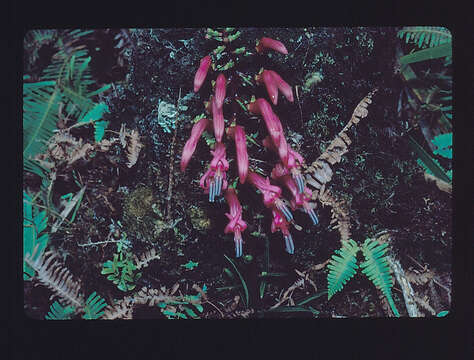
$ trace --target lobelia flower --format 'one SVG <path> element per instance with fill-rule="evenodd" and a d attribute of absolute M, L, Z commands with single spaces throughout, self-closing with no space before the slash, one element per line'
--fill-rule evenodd
<path fill-rule="evenodd" d="M 244 129 L 240 125 L 236 125 L 227 129 L 227 134 L 233 138 L 236 146 L 236 150 L 238 170 L 240 182 L 241 184 L 245 183 L 247 177 L 248 171 L 248 156 L 246 142 L 246 135 Z"/>
<path fill-rule="evenodd" d="M 201 59 L 199 67 L 195 75 L 194 82 L 194 92 L 198 92 L 204 82 L 211 64 L 211 57 L 208 55 Z"/>
<path fill-rule="evenodd" d="M 200 180 L 200 185 L 205 191 L 205 193 L 209 193 L 209 201 L 214 203 L 215 195 L 219 196 L 222 190 L 225 190 L 227 187 L 226 172 L 229 168 L 229 165 L 226 159 L 226 153 L 225 144 L 218 142 L 220 143 L 216 143 L 215 149 L 211 153 L 213 156 L 208 171 L 204 174 Z"/>
<path fill-rule="evenodd" d="M 278 178 L 283 184 L 285 184 L 292 194 L 293 198 L 290 202 L 293 210 L 299 208 L 303 208 L 305 212 L 309 215 L 314 225 L 318 225 L 318 219 L 314 211 L 313 206 L 311 206 L 310 202 L 312 194 L 312 191 L 306 187 L 304 187 L 304 192 L 300 193 L 297 185 L 295 181 L 292 177 L 288 175 L 283 176 Z"/>
<path fill-rule="evenodd" d="M 274 80 L 275 83 L 278 88 L 287 99 L 288 101 L 293 102 L 294 100 L 293 96 L 292 87 L 281 78 L 275 71 L 269 70 L 269 72 Z"/>
<path fill-rule="evenodd" d="M 267 49 L 271 49 L 286 55 L 289 53 L 284 45 L 284 44 L 277 40 L 272 39 L 267 37 L 263 37 L 258 41 L 257 42 L 256 49 L 257 53 L 261 53 Z"/>
<path fill-rule="evenodd" d="M 211 101 L 212 111 L 214 132 L 216 140 L 220 143 L 222 141 L 222 137 L 224 133 L 225 124 L 224 123 L 223 110 L 222 106 L 218 108 L 216 98 L 215 96 Z"/>
<path fill-rule="evenodd" d="M 236 257 L 240 257 L 242 254 L 242 242 L 243 242 L 241 233 L 247 228 L 247 224 L 242 218 L 242 208 L 238 199 L 234 188 L 229 187 L 226 192 L 224 196 L 229 206 L 229 213 L 224 214 L 228 217 L 229 221 L 230 220 L 224 230 L 225 235 L 231 232 L 235 233 L 234 234 L 234 238 L 236 254 Z"/>
<path fill-rule="evenodd" d="M 276 179 L 277 178 L 290 173 L 297 185 L 300 194 L 304 192 L 305 183 L 304 178 L 301 172 L 301 167 L 304 162 L 304 158 L 297 152 L 293 150 L 289 145 L 288 148 L 288 160 L 286 164 L 277 164 L 272 171 L 272 178 Z M 276 152 L 278 152 L 278 150 L 273 143 L 269 137 L 265 137 L 263 141 L 263 145 L 267 148 Z"/>
<path fill-rule="evenodd" d="M 290 211 L 285 204 L 280 198 L 282 191 L 280 187 L 271 184 L 268 177 L 265 178 L 253 172 L 249 172 L 247 179 L 262 193 L 264 205 L 268 208 L 275 208 L 284 214 L 284 215 L 288 221 L 293 221 L 293 216 Z"/>
<path fill-rule="evenodd" d="M 287 222 L 285 218 L 280 211 L 276 209 L 272 209 L 273 219 L 271 225 L 271 232 L 273 233 L 279 230 L 281 231 L 284 237 L 285 243 L 285 247 L 286 251 L 290 254 L 294 254 L 294 245 L 293 240 L 288 228 L 289 223 Z"/>
<path fill-rule="evenodd" d="M 278 90 L 280 90 L 285 97 L 286 97 L 288 101 L 293 102 L 294 100 L 291 86 L 282 79 L 275 71 L 269 70 L 263 70 L 261 73 L 255 76 L 256 83 L 264 83 L 266 87 L 269 96 L 273 104 L 273 105 L 277 105 L 278 97 Z"/>
<path fill-rule="evenodd" d="M 248 104 L 247 107 L 249 111 L 254 114 L 260 114 L 263 118 L 270 136 L 281 159 L 283 163 L 287 163 L 288 159 L 288 148 L 281 123 L 278 117 L 273 111 L 270 104 L 263 98 L 260 98 L 255 101 Z"/>
<path fill-rule="evenodd" d="M 196 148 L 199 139 L 206 128 L 210 126 L 209 119 L 203 118 L 196 123 L 193 127 L 191 131 L 191 136 L 187 141 L 183 149 L 180 166 L 182 172 L 184 172 Z"/>
<path fill-rule="evenodd" d="M 272 103 L 277 106 L 278 96 L 278 88 L 275 79 L 272 75 L 268 70 L 263 70 L 263 72 L 262 73 L 255 76 L 255 79 L 257 83 L 264 83 L 268 94 Z"/>
<path fill-rule="evenodd" d="M 226 80 L 225 76 L 221 73 L 222 74 L 219 74 L 216 80 L 215 89 L 215 99 L 217 107 L 220 108 L 222 107 L 225 98 L 226 92 Z"/>

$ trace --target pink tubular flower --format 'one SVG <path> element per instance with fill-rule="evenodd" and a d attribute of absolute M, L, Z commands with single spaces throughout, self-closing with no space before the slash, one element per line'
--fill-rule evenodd
<path fill-rule="evenodd" d="M 224 126 L 225 128 L 222 105 L 221 107 L 217 107 L 217 101 L 215 96 L 212 100 L 212 106 L 213 124 L 214 132 L 216 140 L 220 143 L 222 141 L 222 137 L 224 133 Z"/>
<path fill-rule="evenodd" d="M 226 172 L 229 168 L 228 160 L 227 162 L 226 157 L 226 152 L 225 145 L 221 143 L 217 143 L 215 149 L 211 153 L 213 156 L 208 171 L 204 174 L 200 180 L 200 185 L 205 191 L 205 193 L 209 193 L 209 202 L 214 202 L 215 195 L 219 196 L 222 190 L 225 190 L 227 187 Z"/>
<path fill-rule="evenodd" d="M 238 125 L 231 127 L 229 133 L 234 139 L 236 147 L 237 161 L 239 177 L 241 184 L 245 183 L 246 178 L 248 173 L 248 156 L 246 142 L 246 135 L 243 127 Z"/>
<path fill-rule="evenodd" d="M 225 214 L 230 221 L 225 228 L 224 231 L 225 234 L 232 232 L 234 233 L 234 238 L 236 254 L 236 257 L 240 257 L 242 254 L 242 237 L 241 233 L 247 228 L 247 224 L 242 218 L 242 208 L 235 192 L 234 188 L 228 188 L 224 196 L 229 206 L 229 213 Z"/>
<path fill-rule="evenodd" d="M 275 83 L 275 84 L 282 93 L 287 99 L 288 101 L 292 102 L 294 101 L 293 94 L 291 86 L 282 79 L 275 71 L 269 70 L 268 72 L 270 73 Z"/>
<path fill-rule="evenodd" d="M 257 53 L 261 53 L 266 49 L 272 49 L 283 54 L 288 54 L 288 52 L 285 46 L 280 41 L 265 37 L 263 37 L 258 41 L 257 42 L 256 49 Z"/>
<path fill-rule="evenodd" d="M 305 183 L 304 178 L 301 172 L 301 167 L 304 162 L 304 158 L 297 152 L 293 150 L 289 145 L 288 148 L 288 160 L 286 164 L 277 164 L 272 171 L 271 176 L 274 179 L 276 179 L 289 173 L 290 173 L 293 178 L 298 186 L 298 190 L 300 194 L 304 192 Z M 275 152 L 278 152 L 278 150 L 273 143 L 269 137 L 265 137 L 263 141 L 263 146 Z"/>
<path fill-rule="evenodd" d="M 202 85 L 203 84 L 208 72 L 208 70 L 211 64 L 211 58 L 208 54 L 208 56 L 206 56 L 200 60 L 200 65 L 195 75 L 194 82 L 194 92 L 198 92 Z"/>
<path fill-rule="evenodd" d="M 225 98 L 226 92 L 226 79 L 225 77 L 222 73 L 218 75 L 215 86 L 215 99 L 217 107 L 220 108 L 222 107 Z"/>
<path fill-rule="evenodd" d="M 260 114 L 263 118 L 270 136 L 276 148 L 283 163 L 286 164 L 288 160 L 288 153 L 286 140 L 284 136 L 283 129 L 280 121 L 277 115 L 273 111 L 270 104 L 263 98 L 256 99 L 256 101 L 249 103 L 247 107 L 250 112 L 256 114 Z"/>
<path fill-rule="evenodd" d="M 203 118 L 196 123 L 193 127 L 191 131 L 191 136 L 187 141 L 183 149 L 180 166 L 182 172 L 184 172 L 195 150 L 198 141 L 200 137 L 204 131 L 210 124 L 209 120 Z"/>
<path fill-rule="evenodd" d="M 247 179 L 258 189 L 259 189 L 263 196 L 263 201 L 264 205 L 268 208 L 272 208 L 274 207 L 282 213 L 283 213 L 288 221 L 293 221 L 293 216 L 285 204 L 280 198 L 282 192 L 280 187 L 270 184 L 268 177 L 265 178 L 253 172 L 249 172 Z"/>
<path fill-rule="evenodd" d="M 293 178 L 296 182 L 300 194 L 304 192 L 305 185 L 304 178 L 301 172 L 301 167 L 304 162 L 304 158 L 297 152 L 290 147 L 288 147 L 289 156 L 288 157 L 288 162 L 287 166 L 290 171 Z"/>
<path fill-rule="evenodd" d="M 277 106 L 278 96 L 278 88 L 276 83 L 276 79 L 272 76 L 271 72 L 267 70 L 263 70 L 263 72 L 255 77 L 256 82 L 259 83 L 264 83 L 268 94 L 272 103 Z"/>
<path fill-rule="evenodd" d="M 309 215 L 314 225 L 318 225 L 318 219 L 314 211 L 312 206 L 310 204 L 311 197 L 313 192 L 305 186 L 303 193 L 299 193 L 299 190 L 297 184 L 293 178 L 288 175 L 286 175 L 279 178 L 280 181 L 285 184 L 292 194 L 293 198 L 290 203 L 294 211 L 297 208 L 303 208 L 305 212 Z"/>
<path fill-rule="evenodd" d="M 273 218 L 271 226 L 271 232 L 273 233 L 280 229 L 284 237 L 285 241 L 285 247 L 286 251 L 290 254 L 294 254 L 294 245 L 292 237 L 288 229 L 288 223 L 280 211 L 276 209 L 272 209 Z"/>

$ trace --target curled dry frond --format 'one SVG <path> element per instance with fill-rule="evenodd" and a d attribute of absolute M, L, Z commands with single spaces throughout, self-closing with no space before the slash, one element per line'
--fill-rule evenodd
<path fill-rule="evenodd" d="M 140 151 L 143 146 L 143 145 L 140 141 L 140 137 L 138 133 L 138 131 L 134 130 L 133 129 L 129 136 L 129 141 L 127 149 L 127 156 L 128 160 L 127 167 L 131 168 L 137 162 Z"/>
<path fill-rule="evenodd" d="M 341 200 L 336 200 L 329 190 L 323 187 L 319 195 L 318 199 L 324 207 L 328 205 L 331 207 L 331 224 L 337 224 L 332 228 L 338 230 L 340 234 L 341 238 L 341 242 L 348 240 L 351 236 L 350 227 L 350 217 L 348 207 L 345 201 Z"/>
<path fill-rule="evenodd" d="M 135 254 L 134 257 L 136 266 L 138 270 L 139 270 L 148 266 L 151 261 L 156 259 L 160 259 L 160 255 L 156 253 L 155 247 L 151 249 L 143 254 L 142 254 L 139 259 Z"/>
<path fill-rule="evenodd" d="M 416 272 L 407 270 L 406 272 L 405 270 L 405 275 L 409 282 L 410 282 L 416 285 L 424 285 L 429 282 L 434 278 L 434 274 L 433 272 L 428 270 L 428 271 L 421 273 Z"/>
<path fill-rule="evenodd" d="M 58 255 L 49 250 L 35 259 L 36 253 L 38 250 L 38 244 L 31 255 L 27 254 L 25 258 L 26 263 L 37 272 L 37 279 L 44 285 L 51 289 L 54 293 L 51 298 L 58 296 L 63 300 L 65 304 L 71 305 L 77 309 L 82 309 L 85 303 L 84 299 L 84 295 L 80 293 L 81 287 L 80 283 L 75 281 L 67 268 L 66 268 L 56 260 L 57 256 Z"/>
<path fill-rule="evenodd" d="M 305 170 L 307 183 L 316 190 L 312 192 L 314 201 L 318 196 L 320 189 L 332 179 L 333 172 L 331 166 L 341 161 L 341 157 L 348 151 L 348 146 L 352 143 L 349 137 L 346 133 L 353 125 L 359 123 L 360 120 L 368 115 L 367 107 L 372 101 L 371 99 L 377 90 L 376 88 L 366 96 L 356 107 L 352 115 L 350 120 L 330 144 L 323 154 L 322 154 L 309 166 Z"/>

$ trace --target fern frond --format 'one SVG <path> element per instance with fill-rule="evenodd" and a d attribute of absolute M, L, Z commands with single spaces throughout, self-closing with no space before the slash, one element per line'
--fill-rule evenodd
<path fill-rule="evenodd" d="M 37 277 L 40 282 L 51 289 L 55 293 L 52 297 L 56 295 L 63 299 L 66 304 L 69 304 L 77 309 L 82 309 L 84 305 L 84 300 L 83 296 L 80 292 L 81 287 L 79 283 L 74 281 L 67 268 L 55 261 L 52 261 L 58 256 L 51 251 L 49 251 L 37 257 L 39 247 L 39 243 L 34 249 L 32 254 L 27 254 L 24 261 L 37 272 Z"/>
<path fill-rule="evenodd" d="M 445 169 L 440 165 L 438 161 L 432 158 L 416 141 L 411 135 L 408 135 L 408 139 L 410 144 L 412 148 L 415 152 L 418 158 L 417 163 L 421 165 L 428 173 L 437 177 L 446 182 L 450 183 L 451 179 L 448 175 Z"/>
<path fill-rule="evenodd" d="M 135 254 L 134 257 L 136 268 L 139 270 L 148 266 L 150 262 L 156 259 L 160 259 L 160 255 L 157 253 L 155 248 L 153 248 L 143 254 L 142 254 L 139 259 Z"/>
<path fill-rule="evenodd" d="M 129 137 L 129 141 L 127 149 L 127 156 L 128 160 L 127 167 L 131 168 L 136 162 L 137 162 L 140 151 L 143 146 L 143 145 L 140 141 L 140 137 L 138 131 L 134 130 L 133 129 Z"/>
<path fill-rule="evenodd" d="M 341 157 L 348 151 L 348 146 L 352 143 L 347 133 L 352 126 L 359 123 L 361 119 L 366 117 L 368 113 L 367 107 L 372 103 L 372 97 L 378 91 L 375 89 L 365 96 L 358 104 L 354 110 L 350 120 L 329 145 L 325 152 L 318 157 L 310 166 L 306 167 L 305 171 L 307 183 L 313 188 L 313 200 L 316 200 L 320 191 L 332 178 L 333 173 L 331 166 L 341 161 Z"/>
<path fill-rule="evenodd" d="M 49 240 L 49 236 L 47 232 L 44 232 L 47 225 L 47 218 L 46 211 L 38 211 L 32 207 L 32 198 L 23 190 L 23 247 L 24 259 L 25 259 L 26 254 L 31 254 L 35 248 L 37 248 L 36 257 L 41 255 L 45 248 Z M 27 264 L 25 260 L 24 260 L 23 265 L 23 279 L 28 280 L 35 275 L 32 267 Z M 31 258 L 35 261 L 35 256 Z"/>
<path fill-rule="evenodd" d="M 45 81 L 34 83 L 24 83 L 23 88 L 23 158 L 26 160 L 31 159 L 36 155 L 44 151 L 46 147 L 46 143 L 53 134 L 58 120 L 58 112 L 59 106 L 62 96 L 54 81 Z"/>
<path fill-rule="evenodd" d="M 88 320 L 92 320 L 100 318 L 104 313 L 103 308 L 107 306 L 107 304 L 103 298 L 94 291 L 88 298 L 84 307 L 84 314 L 81 318 Z"/>
<path fill-rule="evenodd" d="M 380 244 L 373 239 L 367 238 L 361 248 L 361 249 L 366 260 L 360 266 L 363 272 L 372 282 L 386 297 L 395 315 L 398 317 L 400 316 L 396 308 L 393 300 L 391 294 L 392 281 L 389 263 L 384 255 L 387 251 L 388 243 Z"/>
<path fill-rule="evenodd" d="M 63 307 L 58 301 L 56 301 L 50 306 L 50 310 L 48 313 L 45 317 L 46 320 L 67 320 L 71 319 L 71 315 L 74 314 L 75 310 L 72 306 L 67 306 Z"/>
<path fill-rule="evenodd" d="M 330 270 L 328 274 L 328 301 L 337 292 L 341 290 L 347 281 L 351 279 L 355 274 L 358 267 L 356 263 L 356 255 L 359 250 L 357 243 L 351 239 L 344 241 L 341 249 L 335 251 L 335 252 L 327 266 Z"/>
<path fill-rule="evenodd" d="M 408 43 L 410 42 L 416 44 L 419 48 L 434 47 L 447 43 L 451 43 L 452 39 L 451 32 L 447 28 L 443 27 L 419 26 L 412 26 L 410 27 L 405 27 L 398 32 L 398 37 L 402 39 L 405 38 L 405 42 Z"/>
<path fill-rule="evenodd" d="M 452 159 L 452 139 L 453 133 L 451 132 L 449 133 L 441 134 L 435 137 L 431 140 L 432 142 L 436 147 L 436 149 L 432 152 L 436 155 L 440 155 L 446 158 L 451 159 Z"/>

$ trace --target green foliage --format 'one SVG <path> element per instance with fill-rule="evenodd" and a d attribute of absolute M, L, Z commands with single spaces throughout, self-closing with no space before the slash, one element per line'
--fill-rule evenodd
<path fill-rule="evenodd" d="M 366 260 L 360 265 L 362 271 L 372 282 L 386 297 L 394 314 L 398 317 L 400 316 L 396 308 L 393 300 L 391 294 L 392 283 L 391 280 L 390 268 L 387 260 L 385 254 L 386 253 L 388 244 L 379 244 L 377 241 L 367 238 L 361 248 L 363 254 Z"/>
<path fill-rule="evenodd" d="M 439 46 L 443 44 L 451 43 L 452 39 L 451 32 L 447 28 L 443 27 L 417 26 L 408 26 L 410 27 L 405 27 L 396 34 L 402 39 L 405 37 L 405 43 L 413 43 L 417 45 L 421 49 L 428 47 L 435 47 Z"/>
<path fill-rule="evenodd" d="M 360 266 L 361 270 L 386 297 L 395 315 L 400 317 L 391 295 L 391 289 L 392 285 L 391 281 L 389 264 L 385 255 L 388 244 L 379 245 L 375 240 L 367 239 L 360 248 L 351 238 L 347 241 L 344 241 L 341 249 L 334 252 L 338 255 L 334 255 L 327 266 L 330 270 L 328 274 L 328 300 L 337 292 L 341 290 L 347 281 L 351 279 L 355 274 L 358 267 L 356 263 L 356 256 L 359 250 L 362 250 L 365 260 Z"/>
<path fill-rule="evenodd" d="M 432 152 L 436 155 L 439 155 L 449 159 L 452 159 L 452 133 L 447 133 L 445 134 L 441 134 L 435 137 L 432 141 L 432 142 L 436 147 L 436 149 Z"/>
<path fill-rule="evenodd" d="M 183 267 L 189 270 L 193 270 L 194 268 L 198 266 L 199 263 L 198 262 L 194 262 L 191 260 L 189 261 L 188 262 L 188 263 L 181 265 Z"/>
<path fill-rule="evenodd" d="M 442 311 L 440 312 L 435 316 L 440 317 L 444 317 L 448 315 L 449 313 L 449 311 Z"/>
<path fill-rule="evenodd" d="M 32 207 L 32 198 L 23 190 L 23 254 L 25 259 L 26 254 L 32 254 L 34 249 L 38 244 L 39 248 L 33 260 L 34 260 L 40 256 L 46 247 L 49 240 L 49 234 L 45 230 L 47 226 L 47 219 L 46 211 L 38 211 L 37 209 Z M 35 271 L 25 262 L 23 262 L 23 279 L 28 280 L 34 275 Z"/>
<path fill-rule="evenodd" d="M 95 90 L 91 88 L 94 82 L 88 65 L 92 59 L 82 45 L 72 49 L 71 44 L 78 41 L 82 36 L 89 34 L 92 30 L 85 31 L 73 30 L 59 36 L 56 46 L 59 50 L 52 58 L 51 64 L 45 68 L 39 82 L 33 83 L 24 82 L 23 89 L 23 148 L 24 170 L 32 172 L 44 179 L 49 171 L 33 160 L 34 156 L 43 152 L 46 148 L 46 143 L 52 136 L 59 118 L 60 109 L 64 116 L 82 122 L 88 116 L 95 126 L 95 138 L 98 142 L 102 139 L 107 122 L 95 122 L 101 118 L 97 115 L 109 110 L 105 104 L 97 104 L 92 101 L 92 97 L 108 89 L 110 84 Z M 26 74 L 23 79 L 27 80 L 29 78 Z"/>
<path fill-rule="evenodd" d="M 358 267 L 356 263 L 356 255 L 359 250 L 358 245 L 351 238 L 347 241 L 344 241 L 341 249 L 335 251 L 335 252 L 327 266 L 330 270 L 328 274 L 328 301 L 337 292 L 341 290 L 345 283 L 354 276 Z"/>
<path fill-rule="evenodd" d="M 201 295 L 200 293 L 196 295 L 185 296 L 183 300 L 179 301 L 175 301 L 163 302 L 158 303 L 158 307 L 162 309 L 162 313 L 169 319 L 188 319 L 188 317 L 194 319 L 199 319 L 199 315 L 192 310 L 191 305 L 194 306 L 199 313 L 203 313 L 203 308 L 201 304 L 195 302 L 201 299 Z M 207 290 L 206 284 L 201 288 L 205 294 Z"/>
<path fill-rule="evenodd" d="M 74 307 L 70 306 L 63 307 L 58 301 L 56 301 L 50 306 L 50 310 L 48 313 L 45 317 L 46 320 L 67 320 L 71 319 L 71 316 L 75 311 Z"/>
<path fill-rule="evenodd" d="M 230 263 L 239 277 L 244 291 L 245 297 L 244 297 L 246 309 L 249 305 L 249 294 L 247 286 L 245 281 L 243 277 L 232 260 L 224 254 L 224 256 Z"/>
<path fill-rule="evenodd" d="M 102 268 L 101 274 L 108 275 L 107 279 L 112 281 L 113 283 L 117 285 L 118 289 L 125 292 L 134 289 L 136 285 L 133 283 L 141 277 L 141 273 L 134 274 L 135 269 L 136 271 L 136 266 L 132 258 L 130 253 L 126 253 L 124 257 L 124 253 L 120 251 L 119 254 L 114 254 L 113 260 L 109 260 L 104 263 Z"/>
<path fill-rule="evenodd" d="M 434 159 L 417 143 L 415 139 L 413 139 L 409 134 L 409 142 L 412 148 L 415 152 L 418 158 L 417 163 L 425 169 L 429 174 L 433 175 L 446 182 L 450 183 L 452 180 L 452 171 L 446 171 L 439 163 L 439 162 Z"/>
<path fill-rule="evenodd" d="M 440 58 L 444 57 L 444 58 L 452 56 L 452 43 L 441 45 L 437 47 L 430 48 L 418 51 L 404 56 L 400 58 L 400 63 L 403 65 L 429 60 Z"/>
<path fill-rule="evenodd" d="M 92 320 L 100 318 L 103 314 L 105 312 L 101 310 L 108 305 L 107 304 L 103 298 L 94 291 L 88 298 L 85 305 L 84 310 L 84 315 L 81 317 L 86 320 Z"/>
<path fill-rule="evenodd" d="M 46 170 L 32 160 L 34 156 L 42 152 L 46 149 L 46 143 L 53 134 L 58 120 L 58 111 L 62 96 L 61 92 L 55 85 L 55 81 L 43 81 L 35 83 L 25 83 L 23 87 L 23 149 L 24 169 L 43 177 Z"/>

